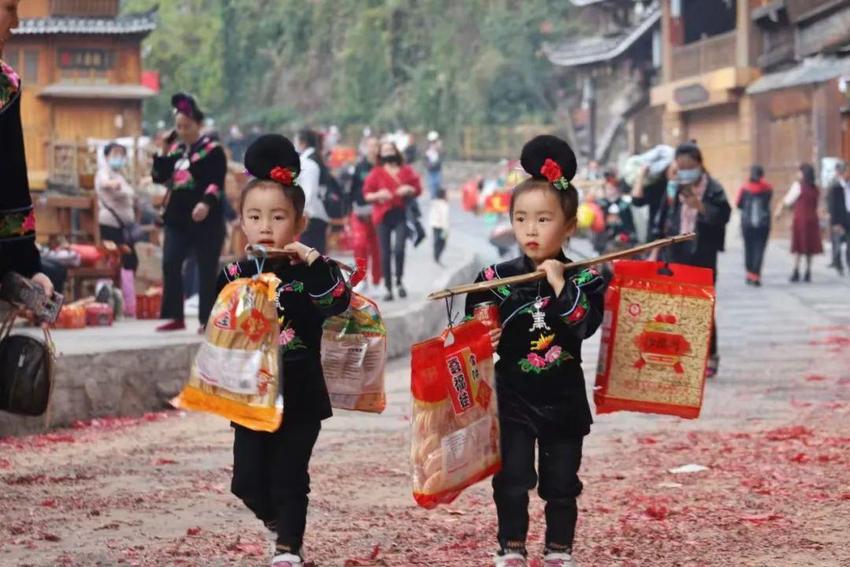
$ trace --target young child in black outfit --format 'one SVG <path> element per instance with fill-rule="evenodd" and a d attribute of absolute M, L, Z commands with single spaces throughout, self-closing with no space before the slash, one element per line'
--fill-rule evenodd
<path fill-rule="evenodd" d="M 326 317 L 343 312 L 349 306 L 350 290 L 337 265 L 312 248 L 295 241 L 306 225 L 304 214 L 305 194 L 296 181 L 300 168 L 299 156 L 291 142 L 282 136 L 265 134 L 246 150 L 245 167 L 254 178 L 243 190 L 240 210 L 242 227 L 250 243 L 288 250 L 292 255 L 290 260 L 266 261 L 264 271 L 273 271 L 282 282 L 277 291 L 277 304 L 280 327 L 281 378 L 284 401 L 283 423 L 277 431 L 270 433 L 254 431 L 235 424 L 233 480 L 231 489 L 277 536 L 272 567 L 301 567 L 304 561 L 302 547 L 306 523 L 309 487 L 309 460 L 323 420 L 333 415 L 320 360 L 322 323 Z M 255 262 L 244 261 L 228 265 L 218 279 L 218 292 L 230 281 L 257 274 Z"/>
<path fill-rule="evenodd" d="M 496 371 L 503 468 L 493 479 L 494 497 L 497 509 L 499 551 L 495 559 L 496 567 L 523 567 L 527 564 L 526 540 L 529 521 L 529 492 L 539 482 L 539 494 L 546 503 L 545 567 L 575 567 L 572 552 L 577 516 L 576 500 L 583 488 L 578 476 L 582 453 L 583 436 L 588 435 L 592 421 L 581 366 L 581 343 L 601 325 L 605 283 L 596 270 L 564 271 L 565 256 L 561 246 L 575 232 L 578 195 L 570 180 L 576 173 L 576 157 L 567 143 L 553 136 L 539 136 L 528 142 L 522 150 L 521 165 L 532 177 L 520 183 L 513 191 L 510 207 L 512 226 L 523 256 L 485 268 L 476 281 L 494 280 L 536 271 L 544 271 L 547 279 L 527 284 L 507 286 L 468 295 L 465 312 L 470 315 L 478 304 L 491 301 L 500 307 L 501 329 L 490 332 L 499 356 Z M 535 470 L 535 444 L 538 448 L 539 462 Z"/>

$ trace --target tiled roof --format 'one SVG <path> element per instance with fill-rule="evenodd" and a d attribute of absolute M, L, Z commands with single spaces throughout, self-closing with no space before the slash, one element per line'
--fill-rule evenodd
<path fill-rule="evenodd" d="M 142 15 L 123 16 L 116 18 L 91 18 L 57 17 L 22 19 L 19 27 L 13 30 L 14 35 L 45 35 L 68 34 L 105 35 L 119 35 L 148 34 L 156 28 L 156 12 L 150 12 Z"/>
<path fill-rule="evenodd" d="M 785 70 L 765 75 L 757 80 L 746 89 L 747 94 L 757 94 L 782 89 L 825 82 L 844 76 L 850 76 L 850 57 L 841 58 L 829 57 L 815 57 L 807 59 L 795 66 Z"/>
<path fill-rule="evenodd" d="M 616 58 L 624 52 L 646 33 L 658 25 L 661 19 L 661 9 L 657 4 L 645 12 L 640 22 L 631 29 L 613 36 L 591 36 L 568 40 L 555 45 L 544 45 L 544 51 L 550 62 L 556 65 L 567 67 L 572 67 L 606 61 Z"/>

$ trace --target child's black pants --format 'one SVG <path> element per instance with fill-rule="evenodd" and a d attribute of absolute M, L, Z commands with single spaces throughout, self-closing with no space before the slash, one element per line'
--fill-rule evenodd
<path fill-rule="evenodd" d="M 582 491 L 582 484 L 578 476 L 582 455 L 583 437 L 565 436 L 553 431 L 532 432 L 530 428 L 511 420 L 501 420 L 501 438 L 502 470 L 493 478 L 494 498 L 497 508 L 499 528 L 498 537 L 501 549 L 524 551 L 529 524 L 529 491 L 538 485 L 538 493 L 545 502 L 546 532 L 546 548 L 557 552 L 572 549 L 577 519 L 577 508 L 576 499 Z M 538 469 L 535 471 L 535 443 L 538 447 Z"/>
<path fill-rule="evenodd" d="M 231 489 L 259 519 L 277 531 L 277 549 L 297 554 L 302 546 L 306 523 L 310 479 L 308 470 L 310 458 L 321 427 L 321 421 L 287 423 L 284 417 L 284 425 L 274 433 L 259 432 L 235 425 L 234 454 L 234 465 Z"/>

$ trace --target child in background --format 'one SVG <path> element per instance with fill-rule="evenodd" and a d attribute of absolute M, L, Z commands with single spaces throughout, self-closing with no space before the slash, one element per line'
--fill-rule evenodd
<path fill-rule="evenodd" d="M 443 266 L 441 262 L 441 257 L 446 245 L 449 229 L 450 210 L 445 188 L 439 188 L 430 204 L 430 225 L 433 231 L 434 245 L 434 260 L 438 265 Z"/>
<path fill-rule="evenodd" d="M 231 489 L 277 537 L 272 567 L 301 567 L 304 563 L 303 542 L 310 488 L 309 461 L 323 420 L 333 415 L 320 360 L 322 325 L 325 318 L 343 312 L 349 306 L 350 290 L 338 266 L 311 247 L 296 241 L 307 224 L 304 214 L 305 194 L 296 180 L 300 171 L 300 159 L 292 143 L 281 135 L 265 135 L 257 139 L 245 152 L 245 168 L 252 178 L 243 191 L 240 210 L 242 228 L 251 244 L 284 249 L 292 255 L 288 260 L 266 260 L 264 271 L 274 272 L 281 281 L 276 300 L 281 333 L 279 337 L 284 414 L 281 428 L 271 433 L 251 430 L 235 424 L 233 477 Z M 253 260 L 229 264 L 218 278 L 218 292 L 233 279 L 255 275 L 258 268 Z"/>
<path fill-rule="evenodd" d="M 480 272 L 477 281 L 490 281 L 537 271 L 545 272 L 546 279 L 474 293 L 467 296 L 466 313 L 471 316 L 476 305 L 490 301 L 498 305 L 502 321 L 501 328 L 490 333 L 500 358 L 495 368 L 501 437 L 502 470 L 494 476 L 493 485 L 498 518 L 499 550 L 494 561 L 497 567 L 525 567 L 527 563 L 526 539 L 529 525 L 529 491 L 539 482 L 539 494 L 545 502 L 546 526 L 544 560 L 545 567 L 575 567 L 572 553 L 578 510 L 576 500 L 583 486 L 578 476 L 582 455 L 583 437 L 589 433 L 592 420 L 581 365 L 581 342 L 592 335 L 602 322 L 605 284 L 598 272 L 589 269 L 564 271 L 568 261 L 561 248 L 575 230 L 579 194 L 570 182 L 576 171 L 576 157 L 566 142 L 553 136 L 538 136 L 527 143 L 522 150 L 521 165 L 532 177 L 518 184 L 513 192 L 510 205 L 512 227 L 523 255 L 513 260 L 490 266 Z M 535 469 L 535 445 L 539 461 Z"/>
<path fill-rule="evenodd" d="M 631 207 L 631 198 L 623 193 L 615 172 L 610 169 L 606 169 L 605 174 L 604 197 L 597 202 L 605 216 L 606 238 L 605 252 L 620 250 L 633 246 L 637 243 L 637 235 Z"/>

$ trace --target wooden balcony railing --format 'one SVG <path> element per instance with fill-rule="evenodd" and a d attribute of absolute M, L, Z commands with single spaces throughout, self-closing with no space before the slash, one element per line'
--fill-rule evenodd
<path fill-rule="evenodd" d="M 52 16 L 63 16 L 93 18 L 112 18 L 118 16 L 119 4 L 118 0 L 50 0 L 50 12 Z"/>
<path fill-rule="evenodd" d="M 736 31 L 731 32 L 708 38 L 692 44 L 673 48 L 672 67 L 671 77 L 674 81 L 703 74 L 718 69 L 735 66 L 736 56 Z"/>

